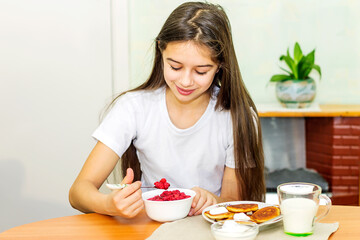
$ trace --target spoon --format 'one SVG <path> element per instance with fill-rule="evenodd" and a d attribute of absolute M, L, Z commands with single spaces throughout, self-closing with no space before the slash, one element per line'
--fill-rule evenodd
<path fill-rule="evenodd" d="M 109 189 L 114 190 L 119 190 L 124 188 L 128 186 L 130 184 L 111 184 L 107 183 L 106 185 Z M 143 188 L 156 188 L 154 187 L 148 187 L 144 186 L 146 187 L 140 187 Z"/>

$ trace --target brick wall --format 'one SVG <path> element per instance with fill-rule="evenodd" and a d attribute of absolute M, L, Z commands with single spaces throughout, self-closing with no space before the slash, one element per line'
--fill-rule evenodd
<path fill-rule="evenodd" d="M 326 117 L 312 118 L 306 118 L 306 167 L 311 168 L 316 170 L 329 182 L 330 190 L 333 194 L 332 200 L 333 204 L 346 205 L 359 205 L 359 177 L 360 155 L 360 117 Z"/>

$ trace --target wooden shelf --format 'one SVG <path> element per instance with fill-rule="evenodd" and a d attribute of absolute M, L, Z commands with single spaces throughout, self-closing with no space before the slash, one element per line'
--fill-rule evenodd
<path fill-rule="evenodd" d="M 360 105 L 341 105 L 331 104 L 328 104 L 324 105 L 319 105 L 320 109 L 320 111 L 313 111 L 303 110 L 305 111 L 298 110 L 290 111 L 292 110 L 286 111 L 259 111 L 259 116 L 262 117 L 360 117 Z"/>

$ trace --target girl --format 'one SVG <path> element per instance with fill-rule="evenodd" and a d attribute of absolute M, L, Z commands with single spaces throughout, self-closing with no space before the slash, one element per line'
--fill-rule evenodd
<path fill-rule="evenodd" d="M 156 39 L 154 64 L 148 80 L 140 86 L 117 97 L 113 102 L 113 107 L 92 136 L 98 141 L 70 190 L 69 199 L 73 207 L 84 212 L 95 212 L 110 215 L 118 215 L 129 218 L 134 217 L 143 209 L 142 191 L 140 186 L 151 186 L 161 178 L 166 178 L 172 187 L 191 188 L 197 193 L 188 216 L 200 214 L 205 207 L 224 201 L 241 200 L 252 200 L 263 201 L 265 192 L 264 175 L 264 165 L 260 125 L 255 106 L 248 93 L 242 80 L 233 45 L 229 21 L 222 7 L 208 3 L 188 2 L 181 5 L 170 14 Z M 116 190 L 109 194 L 101 194 L 98 190 L 114 168 L 120 157 L 124 179 L 122 183 L 131 184 L 122 190 Z"/>

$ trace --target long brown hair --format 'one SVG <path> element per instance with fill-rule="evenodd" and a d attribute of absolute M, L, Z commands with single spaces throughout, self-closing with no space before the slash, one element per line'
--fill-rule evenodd
<path fill-rule="evenodd" d="M 251 200 L 264 201 L 265 193 L 264 170 L 264 158 L 263 153 L 260 122 L 257 113 L 256 107 L 247 90 L 242 79 L 235 52 L 232 39 L 230 23 L 226 14 L 222 7 L 214 4 L 199 2 L 186 2 L 175 9 L 170 15 L 164 24 L 160 32 L 155 40 L 155 54 L 153 66 L 150 76 L 142 85 L 129 91 L 146 90 L 151 90 L 159 88 L 166 85 L 163 74 L 162 51 L 166 49 L 167 43 L 175 41 L 193 41 L 206 46 L 212 50 L 214 60 L 221 65 L 215 76 L 209 91 L 213 91 L 214 85 L 220 88 L 218 95 L 216 106 L 216 110 L 229 110 L 232 117 L 233 127 L 235 170 L 239 188 L 240 195 L 238 198 L 244 200 Z M 134 169 L 136 181 L 141 178 L 140 164 L 137 157 L 135 148 L 132 143 L 122 156 L 121 168 L 124 177 L 127 168 L 130 167 Z"/>

